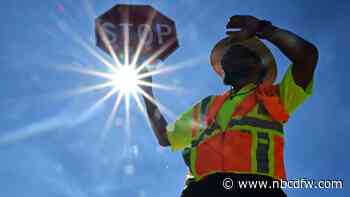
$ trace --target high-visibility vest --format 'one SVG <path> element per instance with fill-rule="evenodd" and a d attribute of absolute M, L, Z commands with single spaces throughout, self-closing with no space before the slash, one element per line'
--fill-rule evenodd
<path fill-rule="evenodd" d="M 191 147 L 184 148 L 183 155 L 186 163 L 189 167 L 191 173 L 197 181 L 208 175 L 219 172 L 245 173 L 266 175 L 276 179 L 286 179 L 283 154 L 284 150 L 283 125 L 288 119 L 288 114 L 283 107 L 278 94 L 278 86 L 270 84 L 261 84 L 236 107 L 226 129 L 222 130 L 214 119 L 216 115 L 224 103 L 230 95 L 230 91 L 213 98 L 208 97 L 201 103 L 194 107 L 192 128 L 192 140 Z M 210 108 L 206 108 L 211 100 Z M 202 113 L 196 113 L 196 111 L 202 111 Z"/>

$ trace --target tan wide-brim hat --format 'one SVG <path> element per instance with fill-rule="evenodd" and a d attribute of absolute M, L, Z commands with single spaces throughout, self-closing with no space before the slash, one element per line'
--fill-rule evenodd
<path fill-rule="evenodd" d="M 223 77 L 224 73 L 224 71 L 222 68 L 221 64 L 221 60 L 223 56 L 230 47 L 234 45 L 240 45 L 244 46 L 258 54 L 261 59 L 263 65 L 262 66 L 266 67 L 268 70 L 266 75 L 264 79 L 262 80 L 265 82 L 269 82 L 273 83 L 276 78 L 277 71 L 276 67 L 276 63 L 272 53 L 271 52 L 265 44 L 256 37 L 241 41 L 236 41 L 230 37 L 226 37 L 218 42 L 214 47 L 211 52 L 211 56 L 210 58 L 211 64 L 216 73 L 222 77 Z"/>

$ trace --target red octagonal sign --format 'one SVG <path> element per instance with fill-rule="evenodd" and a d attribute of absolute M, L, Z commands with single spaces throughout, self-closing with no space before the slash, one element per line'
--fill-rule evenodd
<path fill-rule="evenodd" d="M 156 59 L 163 60 L 179 47 L 175 25 L 174 21 L 160 13 L 152 7 L 147 5 L 116 5 L 96 19 L 96 29 L 95 27 L 97 46 L 99 47 L 111 55 L 110 49 L 114 51 L 118 57 L 125 53 L 126 47 L 127 45 L 130 55 L 133 55 L 139 46 L 144 46 L 139 49 L 141 54 L 144 56 L 152 56 Z"/>

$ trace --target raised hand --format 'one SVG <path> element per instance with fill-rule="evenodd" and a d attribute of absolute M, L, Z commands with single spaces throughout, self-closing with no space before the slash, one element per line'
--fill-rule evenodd
<path fill-rule="evenodd" d="M 248 39 L 256 35 L 256 34 L 259 30 L 261 22 L 260 20 L 253 16 L 245 15 L 235 15 L 231 17 L 230 17 L 229 21 L 226 26 L 227 30 L 226 34 L 230 35 L 233 39 L 242 40 Z M 232 30 L 233 29 L 241 29 L 237 31 Z"/>

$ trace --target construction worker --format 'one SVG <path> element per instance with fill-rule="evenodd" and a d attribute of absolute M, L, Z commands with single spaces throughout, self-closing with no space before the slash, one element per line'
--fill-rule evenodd
<path fill-rule="evenodd" d="M 148 115 L 155 134 L 161 146 L 170 146 L 173 151 L 181 150 L 189 171 L 186 180 L 185 188 L 182 193 L 182 197 L 197 196 L 262 196 L 266 194 L 270 196 L 286 196 L 282 189 L 272 186 L 273 181 L 287 179 L 284 167 L 284 136 L 283 125 L 293 113 L 298 106 L 312 93 L 313 75 L 318 58 L 317 48 L 309 42 L 291 32 L 275 26 L 270 22 L 265 20 L 260 20 L 253 16 L 236 15 L 231 17 L 227 25 L 229 36 L 218 42 L 213 49 L 211 55 L 211 63 L 215 71 L 221 78 L 226 86 L 230 86 L 230 90 L 220 95 L 212 95 L 201 100 L 179 116 L 174 123 L 168 124 L 156 105 L 144 97 Z M 272 54 L 260 39 L 267 40 L 276 46 L 292 62 L 280 83 L 274 84 L 276 76 L 276 64 Z M 240 188 L 241 181 L 266 181 L 269 188 Z M 143 89 L 153 98 L 152 88 L 144 86 Z M 231 29 L 241 29 L 235 32 Z M 153 81 L 150 77 L 145 80 Z"/>

